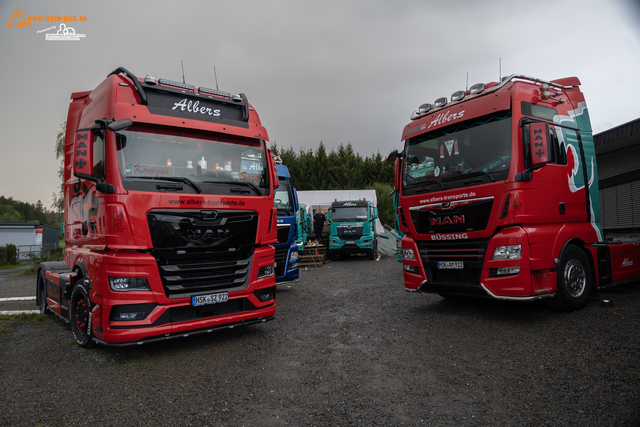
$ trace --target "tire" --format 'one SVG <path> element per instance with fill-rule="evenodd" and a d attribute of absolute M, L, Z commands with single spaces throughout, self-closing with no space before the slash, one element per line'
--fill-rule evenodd
<path fill-rule="evenodd" d="M 374 260 L 375 258 L 375 249 L 372 249 L 368 251 L 367 254 L 369 260 Z"/>
<path fill-rule="evenodd" d="M 75 285 L 71 295 L 70 306 L 70 315 L 71 329 L 74 337 L 78 345 L 84 348 L 90 348 L 95 346 L 91 329 L 92 327 L 92 315 L 91 311 L 94 305 L 90 300 L 88 289 L 88 280 L 79 280 Z"/>
<path fill-rule="evenodd" d="M 335 252 L 329 252 L 330 260 L 334 262 L 338 260 L 339 256 L 339 254 Z"/>
<path fill-rule="evenodd" d="M 37 286 L 36 294 L 37 298 L 37 306 L 38 304 L 40 314 L 44 314 L 47 310 L 48 306 L 46 300 L 47 295 L 46 292 L 46 280 L 44 270 L 41 269 L 38 271 Z"/>
<path fill-rule="evenodd" d="M 587 257 L 582 250 L 575 246 L 568 246 L 561 255 L 557 270 L 557 283 L 556 296 L 547 302 L 551 308 L 567 311 L 572 311 L 582 309 L 586 304 L 589 298 L 592 288 L 592 278 L 590 265 Z"/>

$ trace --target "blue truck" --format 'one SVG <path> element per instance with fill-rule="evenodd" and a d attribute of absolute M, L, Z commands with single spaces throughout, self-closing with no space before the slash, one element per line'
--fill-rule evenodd
<path fill-rule="evenodd" d="M 276 156 L 276 166 L 279 179 L 279 187 L 275 193 L 274 205 L 277 210 L 277 233 L 278 243 L 273 245 L 276 250 L 275 256 L 276 268 L 275 272 L 276 278 L 276 283 L 294 280 L 299 277 L 299 272 L 298 247 L 296 243 L 297 233 L 297 223 L 296 218 L 299 207 L 296 190 L 290 184 L 290 175 L 287 167 L 282 164 L 280 159 Z"/>
<path fill-rule="evenodd" d="M 375 221 L 378 216 L 377 208 L 373 206 L 372 202 L 365 200 L 360 200 L 356 201 L 336 201 L 332 203 L 329 212 L 330 231 L 329 242 L 329 256 L 332 261 L 336 261 L 341 254 L 360 254 L 365 253 L 371 261 L 378 257 L 377 237 Z"/>

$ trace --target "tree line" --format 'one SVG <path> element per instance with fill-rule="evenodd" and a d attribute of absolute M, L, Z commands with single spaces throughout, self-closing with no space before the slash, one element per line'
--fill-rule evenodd
<path fill-rule="evenodd" d="M 7 198 L 0 195 L 0 222 L 38 222 L 58 227 L 60 227 L 57 214 L 46 209 L 40 200 L 35 204 L 15 200 L 11 197 Z"/>
<path fill-rule="evenodd" d="M 394 166 L 386 161 L 379 151 L 374 155 L 363 157 L 354 151 L 350 143 L 340 145 L 337 150 L 332 149 L 328 154 L 323 142 L 315 149 L 300 149 L 297 153 L 292 147 L 282 148 L 273 143 L 270 148 L 273 153 L 280 157 L 289 170 L 292 184 L 298 191 L 344 189 L 366 189 L 377 183 L 393 185 Z"/>
<path fill-rule="evenodd" d="M 306 150 L 301 148 L 296 152 L 292 147 L 286 148 L 281 148 L 274 142 L 269 149 L 280 158 L 289 171 L 291 184 L 298 191 L 323 190 L 356 190 L 375 189 L 380 220 L 384 224 L 393 226 L 394 222 L 393 201 L 389 194 L 393 190 L 394 174 L 394 164 L 386 161 L 379 151 L 375 154 L 364 157 L 354 151 L 350 143 L 340 145 L 337 150 L 332 149 L 328 154 L 322 141 L 315 150 L 310 148 Z"/>

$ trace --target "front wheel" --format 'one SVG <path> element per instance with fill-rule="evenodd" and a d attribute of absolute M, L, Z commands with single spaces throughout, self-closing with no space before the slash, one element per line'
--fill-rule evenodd
<path fill-rule="evenodd" d="M 47 304 L 46 300 L 47 296 L 46 291 L 46 281 L 44 272 L 41 268 L 38 272 L 37 285 L 37 293 L 36 291 L 37 299 L 37 306 L 38 304 L 40 314 L 44 314 L 47 309 Z"/>
<path fill-rule="evenodd" d="M 568 311 L 572 311 L 582 309 L 587 303 L 592 287 L 592 282 L 591 271 L 588 259 L 582 250 L 575 246 L 568 246 L 561 256 L 557 271 L 557 285 L 556 296 L 547 302 L 553 308 Z"/>
<path fill-rule="evenodd" d="M 88 289 L 88 280 L 80 280 L 75 285 L 71 296 L 70 307 L 70 317 L 72 333 L 78 345 L 84 348 L 90 348 L 95 346 L 91 329 L 92 327 L 92 311 L 93 305 L 90 300 Z"/>
<path fill-rule="evenodd" d="M 378 254 L 377 243 L 374 243 L 373 247 L 374 248 L 367 252 L 368 258 L 370 260 L 375 260 L 378 256 Z"/>

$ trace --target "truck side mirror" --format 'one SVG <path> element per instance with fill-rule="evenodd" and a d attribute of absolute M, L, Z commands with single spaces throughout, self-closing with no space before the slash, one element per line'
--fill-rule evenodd
<path fill-rule="evenodd" d="M 378 208 L 376 207 L 375 206 L 374 211 L 373 219 L 377 219 L 378 217 Z"/>
<path fill-rule="evenodd" d="M 529 150 L 531 154 L 531 166 L 543 166 L 549 162 L 549 157 L 548 134 L 547 124 L 543 123 L 531 123 L 528 130 L 529 142 Z"/>
<path fill-rule="evenodd" d="M 93 145 L 94 135 L 92 129 L 83 129 L 76 131 L 74 143 L 74 176 L 96 182 L 98 181 L 93 175 Z"/>
<path fill-rule="evenodd" d="M 401 187 L 401 183 L 402 163 L 402 159 L 399 157 L 395 159 L 394 172 L 394 190 L 398 191 Z"/>
<path fill-rule="evenodd" d="M 387 158 L 387 162 L 391 163 L 395 161 L 397 159 L 402 158 L 402 155 L 398 152 L 397 148 L 396 150 L 394 150 L 389 154 Z"/>
<path fill-rule="evenodd" d="M 297 192 L 295 188 L 291 187 L 293 195 L 293 204 L 294 212 L 298 212 L 299 210 L 299 204 L 297 194 Z"/>

